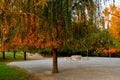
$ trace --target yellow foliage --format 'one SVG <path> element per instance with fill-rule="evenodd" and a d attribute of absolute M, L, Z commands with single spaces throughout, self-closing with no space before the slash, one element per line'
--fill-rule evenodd
<path fill-rule="evenodd" d="M 43 7 L 47 6 L 47 1 L 49 0 L 38 0 L 38 3 L 35 4 L 35 6 L 41 5 Z"/>
<path fill-rule="evenodd" d="M 117 37 L 115 38 L 119 38 L 120 36 L 119 34 L 120 30 L 119 31 L 120 27 L 119 29 L 120 23 L 120 15 L 119 17 L 120 13 L 120 8 L 119 8 L 114 5 L 110 5 L 110 6 L 105 8 L 104 11 L 103 11 L 105 16 L 104 17 L 106 21 L 105 23 L 109 25 L 108 27 L 108 31 L 111 35 Z"/>
<path fill-rule="evenodd" d="M 3 27 L 2 30 L 3 35 L 7 35 L 8 33 L 8 25 L 7 25 Z"/>
<path fill-rule="evenodd" d="M 110 5 L 110 11 L 114 12 L 116 10 L 116 6 L 114 5 Z"/>
<path fill-rule="evenodd" d="M 120 19 L 119 14 L 120 16 L 120 8 L 117 8 L 112 15 L 109 29 L 108 30 L 109 33 L 117 38 L 119 38 L 120 37 L 119 33 Z"/>
<path fill-rule="evenodd" d="M 108 16 L 109 14 L 109 8 L 106 7 L 103 12 L 105 16 Z"/>

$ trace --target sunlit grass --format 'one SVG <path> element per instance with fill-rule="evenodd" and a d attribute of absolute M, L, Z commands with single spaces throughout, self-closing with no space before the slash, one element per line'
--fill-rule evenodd
<path fill-rule="evenodd" d="M 16 53 L 16 57 L 14 59 L 14 53 L 12 52 L 5 52 L 5 60 L 2 59 L 3 55 L 1 51 L 0 53 L 0 60 L 4 61 L 8 61 L 19 60 L 23 60 L 24 59 L 24 55 L 23 52 L 18 52 Z"/>
<path fill-rule="evenodd" d="M 5 52 L 5 59 L 2 59 L 3 54 L 0 52 L 0 80 L 37 80 L 35 77 L 30 74 L 25 70 L 17 67 L 12 67 L 7 65 L 7 63 L 14 61 L 23 60 L 24 58 L 23 59 L 24 55 L 23 52 L 17 52 L 16 54 L 16 58 L 14 58 L 14 56 L 13 52 Z"/>

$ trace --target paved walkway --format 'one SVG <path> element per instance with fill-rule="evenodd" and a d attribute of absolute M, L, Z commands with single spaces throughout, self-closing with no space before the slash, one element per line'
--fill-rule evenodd
<path fill-rule="evenodd" d="M 53 74 L 51 73 L 52 67 L 52 59 L 50 58 L 47 59 L 38 60 L 24 61 L 18 62 L 14 62 L 7 64 L 10 65 L 15 66 L 27 69 L 29 71 L 38 77 L 39 77 L 39 80 L 120 80 L 120 58 L 92 58 L 75 61 L 69 60 L 64 60 L 64 58 L 59 58 L 58 61 L 59 69 L 59 73 L 57 74 Z"/>

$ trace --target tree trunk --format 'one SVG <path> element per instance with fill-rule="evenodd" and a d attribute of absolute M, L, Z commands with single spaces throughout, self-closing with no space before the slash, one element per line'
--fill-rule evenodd
<path fill-rule="evenodd" d="M 89 56 L 88 49 L 87 50 L 87 58 Z"/>
<path fill-rule="evenodd" d="M 111 59 L 111 53 L 109 51 L 109 54 L 108 54 Z"/>
<path fill-rule="evenodd" d="M 26 51 L 24 51 L 24 60 L 26 60 Z"/>
<path fill-rule="evenodd" d="M 16 57 L 16 51 L 13 52 L 14 60 Z"/>
<path fill-rule="evenodd" d="M 5 51 L 1 52 L 3 53 L 3 59 L 5 59 Z"/>
<path fill-rule="evenodd" d="M 54 73 L 58 73 L 58 69 L 57 58 L 57 48 L 52 48 L 52 52 L 53 60 L 53 68 L 52 72 Z"/>

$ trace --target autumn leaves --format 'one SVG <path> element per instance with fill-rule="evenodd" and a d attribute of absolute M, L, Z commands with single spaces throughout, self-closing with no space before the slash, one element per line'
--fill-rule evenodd
<path fill-rule="evenodd" d="M 111 35 L 117 37 L 115 38 L 119 38 L 120 36 L 119 34 L 120 30 L 119 25 L 120 27 L 119 19 L 120 21 L 120 15 L 119 17 L 120 13 L 120 8 L 119 8 L 114 5 L 110 5 L 110 6 L 105 8 L 104 12 L 105 18 L 105 20 L 108 26 L 106 27 L 108 27 L 108 31 Z"/>

